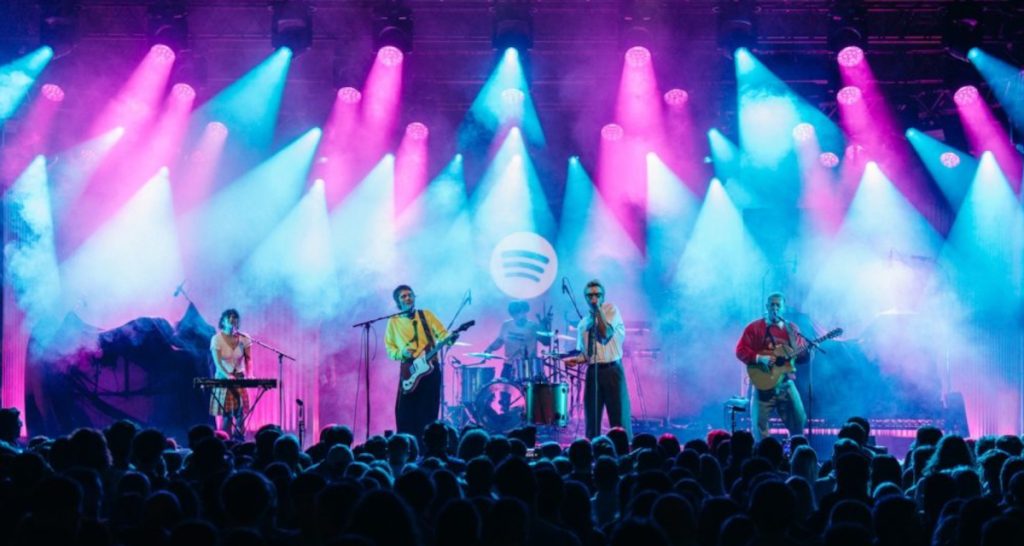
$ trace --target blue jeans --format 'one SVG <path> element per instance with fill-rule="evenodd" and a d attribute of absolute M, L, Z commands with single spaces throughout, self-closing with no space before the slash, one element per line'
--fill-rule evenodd
<path fill-rule="evenodd" d="M 791 379 L 786 379 L 773 390 L 762 391 L 752 388 L 751 405 L 751 411 L 752 431 L 755 441 L 759 441 L 763 438 L 769 436 L 769 420 L 774 410 L 783 422 L 791 435 L 803 434 L 808 419 L 795 383 Z"/>

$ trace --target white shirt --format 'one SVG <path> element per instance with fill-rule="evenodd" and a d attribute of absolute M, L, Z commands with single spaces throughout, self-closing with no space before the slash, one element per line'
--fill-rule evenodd
<path fill-rule="evenodd" d="M 604 342 L 595 339 L 595 351 L 593 356 L 590 360 L 591 363 L 608 363 L 623 359 L 623 345 L 625 337 L 625 325 L 617 308 L 614 304 L 606 302 L 601 307 L 601 313 L 612 330 L 610 339 Z M 577 350 L 587 355 L 588 345 L 592 320 L 589 314 L 578 322 L 577 333 Z"/>

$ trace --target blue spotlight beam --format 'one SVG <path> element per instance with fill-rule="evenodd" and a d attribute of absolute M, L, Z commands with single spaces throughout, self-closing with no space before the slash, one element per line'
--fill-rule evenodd
<path fill-rule="evenodd" d="M 288 213 L 302 195 L 321 133 L 320 128 L 314 128 L 214 195 L 205 206 L 190 214 L 186 219 L 187 226 L 195 231 L 192 239 L 197 241 L 196 253 L 208 269 L 228 268 L 245 257 Z M 202 234 L 217 234 L 214 237 Z"/>
<path fill-rule="evenodd" d="M 754 166 L 763 166 L 773 170 L 784 160 L 789 158 L 794 148 L 793 128 L 800 123 L 808 123 L 813 126 L 821 151 L 831 151 L 841 156 L 844 145 L 843 134 L 839 127 L 815 107 L 802 98 L 745 48 L 739 48 L 734 56 L 737 82 L 737 97 L 739 112 L 740 143 L 745 154 L 749 156 Z"/>
<path fill-rule="evenodd" d="M 201 130 L 208 122 L 217 121 L 225 124 L 230 131 L 230 140 L 254 151 L 264 151 L 270 146 L 292 55 L 288 48 L 280 48 L 241 78 L 230 85 L 197 110 L 193 118 L 196 130 Z"/>
<path fill-rule="evenodd" d="M 13 115 L 28 94 L 29 91 L 35 83 L 39 75 L 53 57 L 54 51 L 48 46 L 43 46 L 28 54 L 0 67 L 0 122 L 5 121 Z"/>
<path fill-rule="evenodd" d="M 57 261 L 54 239 L 54 226 L 45 157 L 40 155 L 35 158 L 5 193 L 3 203 L 6 223 L 10 226 L 16 226 L 5 246 L 4 273 L 5 281 L 12 289 L 16 303 L 25 312 L 27 329 L 41 340 L 47 339 L 59 323 L 57 314 L 61 295 L 61 282 Z"/>
<path fill-rule="evenodd" d="M 906 136 L 916 152 L 954 210 L 958 208 L 963 200 L 978 162 L 968 153 L 950 146 L 916 129 L 912 128 L 906 131 Z M 941 158 L 944 153 L 955 154 L 958 159 L 959 163 L 951 168 L 941 164 Z"/>
<path fill-rule="evenodd" d="M 1024 249 L 1024 212 L 1008 181 L 991 152 L 985 152 L 981 158 L 973 181 L 948 236 L 945 258 L 950 261 L 958 287 L 974 310 L 975 314 L 987 324 L 1010 323 L 1016 319 L 1022 295 L 1021 267 Z"/>
<path fill-rule="evenodd" d="M 516 231 L 531 231 L 547 237 L 552 234 L 555 224 L 547 199 L 526 148 L 521 132 L 513 127 L 506 136 L 473 195 L 470 205 L 474 215 L 474 223 L 479 229 L 477 234 L 480 244 L 489 247 L 506 235 Z"/>
<path fill-rule="evenodd" d="M 545 138 L 529 88 L 527 79 L 517 51 L 513 48 L 508 48 L 472 103 L 458 138 L 465 149 L 480 135 L 473 134 L 472 125 L 480 125 L 492 134 L 497 133 L 503 127 L 511 125 L 521 127 L 526 140 L 532 144 L 541 146 L 545 144 Z"/>
<path fill-rule="evenodd" d="M 1013 66 L 978 48 L 972 48 L 968 55 L 969 60 L 978 70 L 992 89 L 1013 123 L 1019 130 L 1024 130 L 1024 76 L 1021 69 Z"/>

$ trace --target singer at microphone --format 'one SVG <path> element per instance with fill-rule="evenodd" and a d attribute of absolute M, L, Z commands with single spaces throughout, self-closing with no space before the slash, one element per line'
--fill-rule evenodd
<path fill-rule="evenodd" d="M 222 314 L 219 322 L 218 331 L 211 339 L 211 351 L 215 367 L 215 379 L 237 379 L 250 376 L 252 368 L 251 355 L 251 339 L 239 332 L 240 316 L 236 309 L 227 309 Z M 246 388 L 214 388 L 211 393 L 210 414 L 220 417 L 220 428 L 235 438 L 244 437 L 244 425 L 243 416 L 249 412 L 249 398 Z"/>
<path fill-rule="evenodd" d="M 422 361 L 415 361 L 449 336 L 446 328 L 431 310 L 416 307 L 416 295 L 410 286 L 403 284 L 393 289 L 392 298 L 400 313 L 389 318 L 384 336 L 384 342 L 389 358 L 400 363 L 400 378 L 395 415 L 397 432 L 410 434 L 419 437 L 427 425 L 436 420 L 439 415 L 441 399 L 441 376 L 435 356 L 428 365 Z"/>
<path fill-rule="evenodd" d="M 614 304 L 605 302 L 605 288 L 599 280 L 591 280 L 586 284 L 583 294 L 591 312 L 580 320 L 577 326 L 577 341 L 576 348 L 582 355 L 587 365 L 584 381 L 584 405 L 587 437 L 592 438 L 601 434 L 602 406 L 606 408 L 610 426 L 624 428 L 631 437 L 631 418 L 630 401 L 622 363 L 625 327 L 622 315 Z"/>

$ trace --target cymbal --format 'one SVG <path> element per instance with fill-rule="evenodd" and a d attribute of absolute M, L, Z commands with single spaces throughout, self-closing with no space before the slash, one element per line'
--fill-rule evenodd
<path fill-rule="evenodd" d="M 452 345 L 457 346 L 471 346 L 471 343 L 460 341 L 456 341 L 452 343 Z"/>
<path fill-rule="evenodd" d="M 563 340 L 574 340 L 577 338 L 570 336 L 556 333 L 555 331 L 539 331 L 535 332 L 538 336 L 547 337 L 556 337 Z"/>
<path fill-rule="evenodd" d="M 472 357 L 486 359 L 484 360 L 491 359 L 495 359 L 504 360 L 504 357 L 495 354 L 484 352 L 470 352 L 463 355 Z"/>

